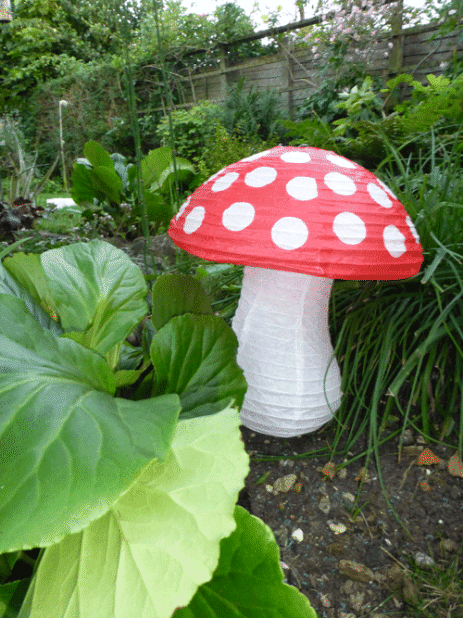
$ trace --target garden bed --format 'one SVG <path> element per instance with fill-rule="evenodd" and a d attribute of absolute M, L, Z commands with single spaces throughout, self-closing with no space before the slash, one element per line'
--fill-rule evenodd
<path fill-rule="evenodd" d="M 251 462 L 251 469 L 240 497 L 240 504 L 268 524 L 274 533 L 280 548 L 282 564 L 287 581 L 307 596 L 320 618 L 386 617 L 407 618 L 411 617 L 456 618 L 463 616 L 463 594 L 458 559 L 461 555 L 463 536 L 463 479 L 449 475 L 446 467 L 453 450 L 442 446 L 430 446 L 441 462 L 432 466 L 417 466 L 417 458 L 426 446 L 420 436 L 407 432 L 406 444 L 399 462 L 397 441 L 391 440 L 382 446 L 379 471 L 372 458 L 357 500 L 360 483 L 357 479 L 363 464 L 361 459 L 337 471 L 333 479 L 321 472 L 330 457 L 307 458 L 302 455 L 330 445 L 334 432 L 333 424 L 316 433 L 288 439 L 261 435 L 242 427 L 242 434 Z M 396 516 L 387 503 L 380 482 L 380 474 Z M 262 457 L 279 457 L 274 461 L 261 461 Z M 421 575 L 425 576 L 427 588 L 421 585 Z M 358 454 L 366 447 L 358 443 Z M 436 582 L 433 590 L 429 585 L 430 579 Z M 333 459 L 337 466 L 344 460 Z"/>

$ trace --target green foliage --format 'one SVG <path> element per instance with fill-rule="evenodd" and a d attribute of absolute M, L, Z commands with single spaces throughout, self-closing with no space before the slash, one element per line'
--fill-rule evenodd
<path fill-rule="evenodd" d="M 189 110 L 177 110 L 171 113 L 171 121 L 166 115 L 158 125 L 156 130 L 156 134 L 161 143 L 165 145 L 171 145 L 170 121 L 172 124 L 173 142 L 175 146 L 175 151 L 182 157 L 188 158 L 193 161 L 197 161 L 207 143 L 213 136 L 218 123 L 219 105 L 205 101 Z"/>
<path fill-rule="evenodd" d="M 315 110 L 315 105 L 303 111 L 310 112 L 310 116 L 301 122 L 284 122 L 294 140 L 293 144 L 305 143 L 330 149 L 360 162 L 368 167 L 378 165 L 387 155 L 386 141 L 390 141 L 395 148 L 406 149 L 402 152 L 413 157 L 422 149 L 429 149 L 429 131 L 437 131 L 445 140 L 453 141 L 454 133 L 463 119 L 463 109 L 461 102 L 463 95 L 463 75 L 457 75 L 452 78 L 431 75 L 427 76 L 428 86 L 417 82 L 411 75 L 403 74 L 387 82 L 387 87 L 377 92 L 370 78 L 366 78 L 359 87 L 354 86 L 351 90 L 337 95 L 329 104 L 333 110 L 344 109 L 343 118 L 334 119 L 331 113 L 320 116 Z M 411 98 L 399 103 L 388 113 L 388 101 L 403 84 L 413 87 Z M 381 99 L 379 95 L 385 95 L 385 99 Z"/>
<path fill-rule="evenodd" d="M 77 205 L 87 208 L 82 213 L 84 218 L 93 219 L 96 213 L 103 211 L 113 217 L 119 230 L 125 231 L 132 225 L 139 224 L 145 208 L 151 230 L 156 230 L 162 225 L 167 225 L 177 211 L 176 190 L 180 184 L 188 187 L 196 175 L 195 169 L 189 161 L 174 157 L 170 148 L 162 147 L 149 152 L 141 161 L 141 167 L 143 186 L 143 195 L 139 191 L 136 166 L 126 163 L 126 159 L 118 153 L 110 155 L 96 142 L 86 142 L 84 149 L 85 158 L 76 160 L 72 177 L 72 187 L 70 193 Z M 122 201 L 126 205 L 122 208 Z"/>
<path fill-rule="evenodd" d="M 224 127 L 218 124 L 215 129 L 215 133 L 203 149 L 198 164 L 199 174 L 202 181 L 206 180 L 211 176 L 225 167 L 255 153 L 265 150 L 271 146 L 266 144 L 255 139 L 253 142 L 245 141 L 234 135 L 230 135 Z"/>
<path fill-rule="evenodd" d="M 8 29 L 0 30 L 0 67 L 3 84 L 0 103 L 9 107 L 27 108 L 30 93 L 37 85 L 60 76 L 65 72 L 70 60 L 86 62 L 118 54 L 123 43 L 122 23 L 120 18 L 122 14 L 130 29 L 135 30 L 141 17 L 142 10 L 138 2 L 127 2 L 123 3 L 119 0 L 99 0 L 89 3 L 84 0 L 70 0 L 39 2 L 35 0 L 21 0 L 15 7 L 15 16 Z"/>
<path fill-rule="evenodd" d="M 268 526 L 234 506 L 250 465 L 240 436 L 237 410 L 247 386 L 236 359 L 237 340 L 232 330 L 212 312 L 199 282 L 167 274 L 157 281 L 151 302 L 166 305 L 153 311 L 158 331 L 147 317 L 147 288 L 141 272 L 123 252 L 100 240 L 44 252 L 40 257 L 17 253 L 0 267 L 0 405 L 1 485 L 0 512 L 2 523 L 0 600 L 6 612 L 19 618 L 60 618 L 68 611 L 81 618 L 98 614 L 104 618 L 170 617 L 177 609 L 183 616 L 191 602 L 191 616 L 207 605 L 210 618 L 228 615 L 265 616 L 316 618 L 307 598 L 283 582 L 278 547 Z M 32 577 L 13 587 L 13 569 L 24 547 L 43 547 Z M 127 345 L 126 337 L 142 319 L 148 335 L 140 348 Z M 249 588 L 249 575 L 257 570 L 262 578 L 255 590 Z"/>
<path fill-rule="evenodd" d="M 220 108 L 219 117 L 220 122 L 230 134 L 235 134 L 245 141 L 279 141 L 284 132 L 281 122 L 286 116 L 281 106 L 281 102 L 278 93 L 270 89 L 260 91 L 254 86 L 247 88 L 243 77 L 233 86 L 228 89 L 227 95 Z"/>
<path fill-rule="evenodd" d="M 54 162 L 44 175 L 40 181 L 37 178 L 38 174 L 37 165 L 37 151 L 33 157 L 27 150 L 26 141 L 17 123 L 12 118 L 5 116 L 0 122 L 0 139 L 1 147 L 3 152 L 0 152 L 0 162 L 9 175 L 9 182 L 8 201 L 11 206 L 18 198 L 35 202 L 36 197 L 50 177 L 54 170 L 58 161 L 58 155 Z M 4 196 L 0 195 L 0 201 Z"/>
<path fill-rule="evenodd" d="M 387 155 L 376 170 L 377 175 L 395 192 L 416 225 L 424 251 L 425 262 L 420 273 L 412 279 L 402 282 L 380 282 L 363 284 L 337 283 L 333 288 L 331 323 L 336 344 L 335 353 L 340 362 L 343 379 L 341 387 L 345 395 L 337 415 L 341 427 L 347 427 L 345 447 L 349 451 L 361 434 L 368 436 L 367 459 L 373 452 L 379 465 L 379 441 L 398 434 L 401 445 L 405 429 L 412 428 L 423 433 L 428 441 L 441 441 L 463 450 L 461 385 L 463 381 L 463 284 L 460 271 L 463 258 L 463 245 L 461 233 L 463 226 L 461 155 L 461 125 L 451 139 L 433 129 L 425 134 L 426 148 L 422 148 L 423 136 L 418 135 L 397 146 L 383 134 L 383 146 Z M 341 428 L 335 439 L 335 449 L 342 435 Z"/>

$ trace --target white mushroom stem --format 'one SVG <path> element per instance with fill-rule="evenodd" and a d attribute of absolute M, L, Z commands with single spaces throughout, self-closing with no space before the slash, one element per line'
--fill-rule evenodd
<path fill-rule="evenodd" d="M 241 411 L 241 423 L 250 429 L 263 434 L 282 437 L 291 437 L 315 431 L 332 418 L 341 401 L 340 374 L 331 343 L 328 327 L 328 307 L 332 280 L 308 275 L 246 266 L 240 300 L 232 325 L 239 342 L 237 361 L 243 370 L 248 383 L 248 389 Z"/>

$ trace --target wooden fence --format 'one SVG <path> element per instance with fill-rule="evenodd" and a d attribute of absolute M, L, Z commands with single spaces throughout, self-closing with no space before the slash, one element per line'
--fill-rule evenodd
<path fill-rule="evenodd" d="M 225 49 L 222 49 L 220 67 L 196 73 L 189 71 L 184 73 L 182 92 L 183 103 L 180 107 L 188 107 L 204 100 L 220 101 L 225 98 L 227 87 L 245 77 L 246 87 L 254 86 L 260 90 L 268 88 L 278 91 L 287 110 L 293 116 L 299 104 L 309 96 L 320 84 L 321 66 L 309 48 L 301 49 L 294 48 L 290 38 L 286 37 L 281 40 L 277 54 L 263 56 L 232 66 L 228 66 Z M 381 76 L 385 82 L 398 73 L 409 73 L 424 84 L 426 74 L 441 74 L 445 63 L 450 62 L 455 53 L 460 59 L 463 55 L 463 43 L 462 30 L 457 29 L 450 33 L 440 34 L 436 25 L 426 25 L 403 29 L 400 20 L 392 23 L 392 32 L 379 38 L 369 58 L 369 73 L 373 76 Z M 275 34 L 276 30 L 286 32 L 319 22 L 321 18 L 313 18 L 271 31 L 266 31 L 234 42 L 241 43 Z M 325 73 L 324 78 L 329 77 L 329 73 Z"/>

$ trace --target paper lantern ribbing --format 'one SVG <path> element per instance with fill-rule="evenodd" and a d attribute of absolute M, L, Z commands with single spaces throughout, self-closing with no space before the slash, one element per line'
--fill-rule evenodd
<path fill-rule="evenodd" d="M 232 326 L 239 340 L 238 359 L 248 383 L 248 389 L 241 412 L 242 423 L 250 429 L 267 435 L 291 437 L 314 431 L 331 419 L 341 400 L 340 377 L 328 330 L 328 304 L 333 279 L 371 280 L 395 280 L 407 278 L 418 273 L 423 259 L 418 234 L 407 212 L 387 186 L 366 169 L 332 152 L 310 147 L 287 147 L 279 146 L 230 165 L 213 176 L 190 196 L 172 221 L 168 233 L 179 247 L 194 255 L 212 261 L 245 265 L 242 292 Z"/>

